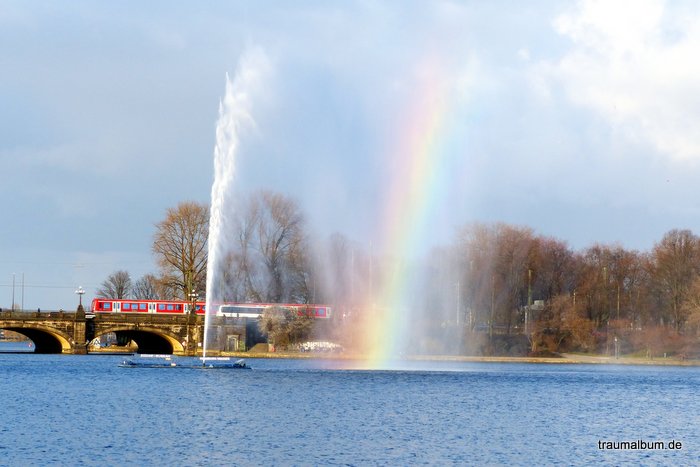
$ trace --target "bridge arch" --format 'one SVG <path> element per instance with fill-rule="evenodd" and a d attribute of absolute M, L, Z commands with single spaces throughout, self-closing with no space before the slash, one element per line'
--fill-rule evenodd
<path fill-rule="evenodd" d="M 75 341 L 69 335 L 55 328 L 34 324 L 12 324 L 1 328 L 3 329 L 16 332 L 23 335 L 32 340 L 35 346 L 34 353 L 47 354 L 73 353 Z"/>
<path fill-rule="evenodd" d="M 125 341 L 127 344 L 131 339 L 137 344 L 139 353 L 164 354 L 172 354 L 181 355 L 185 353 L 185 349 L 179 339 L 178 335 L 163 329 L 156 328 L 145 326 L 139 326 L 138 328 L 125 326 L 116 326 L 96 330 L 95 337 L 101 336 L 110 333 L 116 334 L 118 341 Z"/>

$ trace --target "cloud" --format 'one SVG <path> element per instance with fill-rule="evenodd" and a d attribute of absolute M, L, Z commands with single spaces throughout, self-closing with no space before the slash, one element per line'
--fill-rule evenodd
<path fill-rule="evenodd" d="M 697 52 L 700 48 L 700 14 L 677 4 L 670 5 L 658 0 L 612 2 L 592 0 L 579 3 L 574 10 L 558 16 L 554 22 L 556 31 L 571 41 L 571 47 L 558 61 L 548 62 L 539 71 L 544 71 L 554 83 L 560 83 L 571 101 L 577 105 L 595 111 L 613 130 L 613 135 L 622 137 L 633 143 L 650 145 L 659 153 L 676 161 L 700 161 L 700 134 L 695 130 L 700 113 L 700 64 L 697 60 Z"/>

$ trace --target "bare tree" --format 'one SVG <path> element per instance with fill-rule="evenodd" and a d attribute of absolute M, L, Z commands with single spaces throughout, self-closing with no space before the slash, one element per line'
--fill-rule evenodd
<path fill-rule="evenodd" d="M 209 223 L 209 211 L 208 206 L 194 202 L 185 202 L 167 210 L 165 219 L 156 225 L 156 232 L 153 245 L 153 251 L 157 258 L 162 274 L 164 285 L 173 289 L 179 298 L 188 299 L 190 291 L 195 290 L 201 293 L 206 288 L 207 246 Z"/>
<path fill-rule="evenodd" d="M 130 276 L 127 271 L 120 270 L 111 274 L 106 280 L 102 282 L 101 286 L 97 291 L 97 296 L 103 298 L 120 299 L 124 299 L 129 297 L 132 291 L 132 284 Z"/>
<path fill-rule="evenodd" d="M 495 232 L 497 248 L 495 262 L 495 271 L 497 282 L 500 286 L 501 290 L 498 301 L 500 310 L 501 321 L 506 328 L 506 332 L 509 334 L 514 323 L 514 316 L 522 306 L 527 303 L 528 266 L 532 264 L 534 249 L 536 243 L 531 229 L 502 225 L 498 225 Z"/>
<path fill-rule="evenodd" d="M 311 270 L 305 237 L 303 216 L 297 203 L 284 195 L 267 191 L 262 191 L 252 195 L 244 208 L 238 224 L 238 246 L 232 257 L 232 265 L 240 271 L 231 275 L 243 281 L 243 295 L 246 300 L 257 302 L 307 302 L 312 295 Z"/>
<path fill-rule="evenodd" d="M 682 305 L 684 316 L 687 316 L 687 326 L 694 330 L 694 335 L 698 335 L 700 332 L 700 276 L 693 281 L 690 287 L 687 295 Z"/>
<path fill-rule="evenodd" d="M 458 254 L 464 258 L 464 266 L 466 270 L 462 281 L 465 285 L 463 289 L 465 296 L 465 304 L 472 314 L 469 321 L 480 327 L 487 324 L 491 331 L 495 312 L 495 299 L 496 295 L 495 282 L 495 262 L 496 242 L 491 227 L 481 224 L 473 224 L 465 227 L 460 233 L 458 240 Z"/>
<path fill-rule="evenodd" d="M 460 240 L 462 255 L 466 259 L 460 262 L 466 270 L 462 281 L 466 305 L 476 313 L 476 318 L 481 324 L 488 323 L 490 332 L 498 322 L 508 334 L 519 321 L 519 310 L 528 302 L 528 284 L 538 251 L 539 244 L 531 229 L 500 224 L 489 226 L 473 224 L 462 231 Z"/>
<path fill-rule="evenodd" d="M 537 237 L 537 244 L 536 253 L 530 266 L 532 277 L 528 279 L 532 289 L 531 294 L 533 299 L 547 300 L 561 294 L 570 293 L 575 287 L 575 280 L 576 262 L 574 253 L 570 250 L 566 243 L 549 237 Z"/>
<path fill-rule="evenodd" d="M 686 310 L 682 305 L 687 297 L 691 284 L 698 276 L 700 272 L 700 239 L 688 230 L 670 230 L 653 249 L 652 280 L 660 295 L 662 301 L 662 305 L 666 311 L 665 315 L 678 332 L 687 319 Z"/>
<path fill-rule="evenodd" d="M 152 274 L 146 274 L 134 283 L 132 289 L 134 298 L 142 300 L 154 300 L 162 297 L 161 291 L 162 287 L 158 279 Z"/>
<path fill-rule="evenodd" d="M 238 238 L 238 250 L 235 256 L 235 263 L 238 274 L 243 283 L 242 287 L 243 289 L 242 294 L 245 301 L 259 302 L 263 301 L 263 288 L 260 284 L 259 260 L 257 262 L 255 239 L 261 208 L 259 200 L 255 197 L 251 197 L 247 206 L 242 210 L 243 214 L 239 219 L 237 240 Z"/>
<path fill-rule="evenodd" d="M 355 276 L 354 268 L 360 260 L 357 246 L 352 244 L 348 238 L 339 233 L 332 233 L 325 244 L 323 252 L 314 263 L 317 270 L 323 272 L 319 274 L 314 274 L 317 287 L 316 296 L 321 297 L 321 301 L 333 302 L 337 307 L 349 308 L 358 295 L 357 291 L 361 288 L 360 279 Z"/>
<path fill-rule="evenodd" d="M 303 217 L 297 204 L 283 195 L 266 191 L 259 194 L 263 209 L 258 218 L 258 232 L 259 248 L 266 270 L 268 283 L 266 296 L 270 302 L 279 302 L 287 295 L 292 296 L 298 290 L 288 290 L 285 295 L 285 286 L 293 284 L 298 287 L 299 275 L 304 274 L 302 253 L 300 249 L 303 237 L 302 231 Z M 290 282 L 285 284 L 285 278 Z"/>

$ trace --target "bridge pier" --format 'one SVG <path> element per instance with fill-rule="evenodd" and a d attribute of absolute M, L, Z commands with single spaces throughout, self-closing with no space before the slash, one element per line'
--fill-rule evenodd
<path fill-rule="evenodd" d="M 76 311 L 74 322 L 73 331 L 72 354 L 82 355 L 87 354 L 87 346 L 89 341 L 86 341 L 87 337 L 87 322 L 84 310 L 83 311 L 81 306 L 77 312 Z"/>

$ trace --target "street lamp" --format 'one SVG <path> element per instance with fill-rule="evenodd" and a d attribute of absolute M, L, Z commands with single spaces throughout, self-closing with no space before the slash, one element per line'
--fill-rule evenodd
<path fill-rule="evenodd" d="M 195 314 L 196 312 L 196 303 L 199 295 L 194 288 L 188 295 L 191 303 L 191 305 L 190 314 Z"/>
<path fill-rule="evenodd" d="M 83 286 L 79 286 L 75 293 L 79 295 L 79 304 L 78 311 L 82 311 L 83 310 L 82 301 L 82 297 L 85 293 L 85 290 L 81 287 Z"/>
<path fill-rule="evenodd" d="M 198 296 L 198 294 L 194 288 L 188 295 L 191 305 L 190 311 L 187 320 L 186 349 L 188 353 L 192 352 L 193 354 L 196 353 L 196 349 L 194 345 L 195 336 L 193 332 L 191 332 L 191 326 L 195 323 L 196 315 L 196 303 Z"/>

